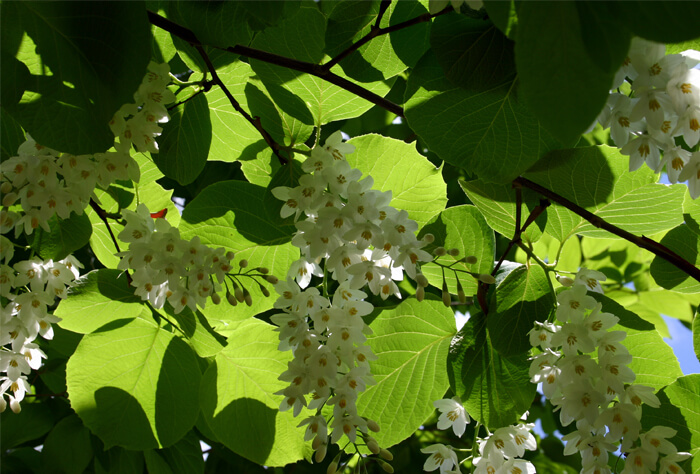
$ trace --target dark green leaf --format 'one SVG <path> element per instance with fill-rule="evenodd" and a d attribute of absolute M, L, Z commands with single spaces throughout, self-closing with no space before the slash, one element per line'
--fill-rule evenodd
<path fill-rule="evenodd" d="M 576 5 L 580 20 L 582 38 L 586 51 L 593 62 L 603 71 L 609 73 L 616 73 L 621 66 L 627 55 L 631 40 L 631 36 L 628 30 L 619 26 L 616 22 L 607 2 L 577 2 Z"/>
<path fill-rule="evenodd" d="M 18 122 L 12 118 L 8 112 L 4 108 L 0 108 L 0 162 L 4 161 L 9 158 L 17 155 L 18 148 L 25 140 L 25 136 Z M 3 87 L 5 80 L 3 76 Z"/>
<path fill-rule="evenodd" d="M 516 38 L 518 20 L 515 2 L 511 0 L 503 1 L 502 0 L 492 1 L 487 0 L 484 4 L 484 7 L 493 23 L 509 38 L 513 40 Z"/>
<path fill-rule="evenodd" d="M 142 474 L 144 465 L 144 456 L 142 451 L 135 451 L 118 447 L 113 447 L 110 449 L 96 453 L 94 462 L 95 474 Z"/>
<path fill-rule="evenodd" d="M 56 421 L 52 415 L 51 409 L 47 404 L 39 403 L 28 403 L 24 402 L 20 413 L 16 414 L 7 408 L 0 416 L 0 425 L 2 425 L 2 430 L 0 430 L 0 440 L 4 451 L 29 441 L 34 440 L 43 436 L 53 428 Z"/>
<path fill-rule="evenodd" d="M 610 2 L 611 11 L 614 19 L 627 28 L 635 35 L 653 41 L 663 43 L 675 43 L 700 38 L 700 32 L 697 25 L 700 20 L 700 5 L 696 2 L 679 2 L 633 0 L 624 2 Z"/>
<path fill-rule="evenodd" d="M 48 222 L 50 226 L 50 232 L 46 232 L 41 228 L 37 228 L 34 233 L 34 237 L 32 243 L 32 248 L 45 259 L 62 260 L 70 254 L 86 245 L 89 241 L 92 233 L 92 227 L 88 217 L 85 213 L 78 215 L 72 212 L 68 219 L 61 219 L 56 216 L 51 217 Z"/>
<path fill-rule="evenodd" d="M 691 277 L 685 272 L 681 270 L 669 262 L 657 256 L 656 256 L 652 262 L 650 267 L 651 275 L 658 284 L 664 288 L 681 293 L 700 293 L 700 282 Z M 696 234 L 686 225 L 680 225 L 672 229 L 664 236 L 660 243 L 668 248 L 684 259 L 697 267 L 700 263 L 700 235 Z"/>
<path fill-rule="evenodd" d="M 42 459 L 46 472 L 52 472 L 70 474 L 80 474 L 86 469 L 93 457 L 93 453 L 89 431 L 83 424 L 78 416 L 74 414 L 61 420 L 49 434 L 44 442 L 42 453 Z"/>

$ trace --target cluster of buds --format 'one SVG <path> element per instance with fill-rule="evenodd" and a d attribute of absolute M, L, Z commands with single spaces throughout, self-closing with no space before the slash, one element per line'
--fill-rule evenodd
<path fill-rule="evenodd" d="M 460 304 L 466 304 L 467 300 L 459 275 L 460 273 L 470 275 L 475 279 L 487 285 L 495 283 L 495 278 L 489 274 L 484 274 L 454 267 L 459 263 L 464 263 L 468 265 L 473 265 L 477 263 L 477 258 L 474 256 L 469 256 L 458 258 L 460 250 L 456 248 L 446 249 L 443 247 L 437 247 L 432 251 L 436 258 L 434 262 L 442 268 L 443 279 L 442 288 L 442 301 L 445 306 L 451 307 L 452 303 L 452 297 L 448 289 L 447 281 L 445 277 L 445 271 L 453 271 L 457 285 L 457 296 Z M 423 278 L 424 281 L 417 280 L 418 284 L 418 288 L 416 294 L 420 302 L 424 297 L 424 287 L 428 284 L 427 279 Z M 448 256 L 456 259 L 448 264 L 443 264 L 439 258 Z M 435 239 L 431 234 L 427 234 L 424 238 L 429 237 L 431 242 Z"/>
<path fill-rule="evenodd" d="M 116 254 L 122 258 L 117 268 L 125 270 L 132 269 L 131 284 L 136 288 L 135 293 L 157 309 L 162 308 L 166 299 L 178 314 L 185 306 L 194 311 L 199 307 L 204 308 L 209 297 L 217 305 L 221 300 L 219 293 L 225 285 L 227 302 L 235 306 L 238 302 L 252 304 L 252 296 L 240 279 L 245 276 L 259 286 L 264 295 L 270 294 L 260 280 L 277 284 L 277 278 L 268 274 L 268 269 L 260 267 L 246 270 L 248 263 L 245 259 L 239 261 L 240 271 L 232 274 L 234 253 L 221 248 L 212 249 L 200 243 L 198 235 L 188 241 L 181 238 L 178 229 L 173 227 L 163 218 L 154 219 L 145 204 L 140 204 L 135 211 L 123 210 L 122 215 L 125 221 L 124 229 L 118 235 L 119 240 L 130 243 L 129 250 Z"/>
<path fill-rule="evenodd" d="M 600 272 L 582 269 L 577 275 L 571 288 L 559 293 L 556 317 L 561 325 L 549 322 L 539 323 L 530 333 L 531 344 L 543 351 L 533 357 L 530 373 L 532 383 L 542 383 L 542 391 L 560 413 L 560 421 L 565 427 L 575 421 L 577 429 L 563 437 L 566 444 L 565 454 L 581 453 L 583 463 L 582 472 L 610 473 L 608 453 L 620 449 L 627 454 L 624 473 L 653 472 L 658 460 L 663 472 L 683 472 L 677 463 L 688 457 L 689 453 L 678 453 L 674 445 L 666 440 L 676 435 L 676 430 L 659 425 L 644 433 L 641 432 L 642 403 L 659 408 L 660 403 L 652 387 L 633 383 L 636 376 L 628 366 L 633 357 L 622 343 L 626 336 L 625 331 L 609 331 L 620 319 L 616 316 L 602 311 L 602 307 L 587 291 L 602 292 L 599 282 L 606 277 Z M 589 355 L 597 351 L 597 360 Z M 659 459 L 659 454 L 666 455 Z"/>
<path fill-rule="evenodd" d="M 83 266 L 71 256 L 60 261 L 32 259 L 19 262 L 10 267 L 7 263 L 0 265 L 0 295 L 7 300 L 7 304 L 1 307 L 0 318 L 0 382 L 0 411 L 4 411 L 7 405 L 6 396 L 13 412 L 20 412 L 20 403 L 30 388 L 27 376 L 33 369 L 37 371 L 46 355 L 34 342 L 38 335 L 48 340 L 53 338 L 52 324 L 61 320 L 48 311 L 57 298 L 64 299 L 67 295 L 67 288 L 79 276 L 78 268 Z"/>
<path fill-rule="evenodd" d="M 694 69 L 700 62 L 700 53 L 692 50 L 679 54 L 665 55 L 665 45 L 651 42 L 640 38 L 633 38 L 629 53 L 615 79 L 612 89 L 618 89 L 626 79 L 631 83 L 631 96 L 615 92 L 611 94 L 607 104 L 597 121 L 605 128 L 610 128 L 611 137 L 622 153 L 630 157 L 629 167 L 632 172 L 645 163 L 658 174 L 665 166 L 670 182 L 687 181 L 692 198 L 700 197 L 700 152 L 691 153 L 675 143 L 675 138 L 680 136 L 691 149 L 700 141 L 700 70 Z"/>
<path fill-rule="evenodd" d="M 403 270 L 416 281 L 421 281 L 420 262 L 428 262 L 433 258 L 422 249 L 428 241 L 416 239 L 417 223 L 408 218 L 407 212 L 390 207 L 391 193 L 372 190 L 372 177 L 360 180 L 362 173 L 348 164 L 344 154 L 354 152 L 354 146 L 343 142 L 339 131 L 328 138 L 323 147 L 315 147 L 302 167 L 306 173 L 295 188 L 281 187 L 271 190 L 283 202 L 281 217 L 295 216 L 297 231 L 291 242 L 301 249 L 301 258 L 290 267 L 287 280 L 276 285 L 279 296 L 273 307 L 284 311 L 272 317 L 272 321 L 279 326 L 280 350 L 292 350 L 295 356 L 279 379 L 291 384 L 278 393 L 284 396 L 280 411 L 292 409 L 296 417 L 305 405 L 317 414 L 303 420 L 300 426 L 307 425 L 307 439 L 313 438 L 317 462 L 324 458 L 328 442 L 338 443 L 343 436 L 356 443 L 359 436 L 373 453 L 388 459 L 388 452 L 383 451 L 367 432 L 380 429 L 376 423 L 359 415 L 356 406 L 357 395 L 374 382 L 368 363 L 377 357 L 365 343 L 371 330 L 362 319 L 373 311 L 373 305 L 365 300 L 370 292 L 385 299 L 391 296 L 402 297 L 395 281 L 403 278 Z M 326 421 L 321 410 L 325 404 L 333 406 L 332 422 Z M 324 278 L 320 289 L 310 285 L 313 275 Z"/>

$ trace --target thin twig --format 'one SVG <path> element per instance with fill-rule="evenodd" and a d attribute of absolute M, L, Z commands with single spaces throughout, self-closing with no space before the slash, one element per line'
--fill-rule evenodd
<path fill-rule="evenodd" d="M 191 95 L 185 99 L 171 105 L 167 107 L 167 110 L 170 111 L 181 105 L 182 105 L 191 100 L 195 97 L 201 93 L 204 93 L 210 90 L 213 83 L 213 81 L 206 81 L 202 86 Z"/>
<path fill-rule="evenodd" d="M 259 117 L 253 117 L 244 110 L 240 104 L 234 97 L 220 78 L 217 73 L 216 69 L 207 54 L 202 45 L 197 42 L 197 44 L 193 44 L 206 64 L 212 77 L 212 82 L 220 87 L 229 100 L 234 109 L 255 127 L 261 135 L 268 146 L 270 147 L 282 166 L 289 161 L 280 155 L 279 151 L 281 147 L 270 135 L 264 128 Z"/>
<path fill-rule="evenodd" d="M 655 241 L 644 236 L 637 236 L 614 225 L 558 194 L 531 181 L 520 176 L 513 181 L 514 184 L 531 189 L 539 194 L 556 203 L 570 210 L 583 218 L 595 227 L 605 230 L 626 240 L 633 243 L 639 247 L 651 252 L 657 256 L 667 261 L 699 282 L 700 282 L 700 268 L 683 258 L 665 246 Z"/>
<path fill-rule="evenodd" d="M 104 223 L 116 248 L 117 252 L 121 252 L 118 242 L 114 235 L 110 225 L 107 219 L 111 216 L 103 209 L 92 199 L 90 199 L 90 206 L 97 214 Z"/>
<path fill-rule="evenodd" d="M 226 48 L 211 46 L 232 53 L 306 73 L 322 79 L 352 93 L 401 117 L 405 115 L 402 107 L 370 91 L 359 85 L 328 71 L 324 71 L 322 66 L 281 56 L 241 45 Z M 177 24 L 153 12 L 148 11 L 149 21 L 154 25 L 188 42 L 194 46 L 204 46 L 196 37 L 192 31 Z"/>

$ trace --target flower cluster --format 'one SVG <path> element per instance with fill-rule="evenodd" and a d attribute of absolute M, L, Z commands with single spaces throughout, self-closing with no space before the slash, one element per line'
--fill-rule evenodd
<path fill-rule="evenodd" d="M 7 396 L 12 410 L 17 414 L 21 409 L 19 404 L 30 389 L 27 375 L 40 367 L 45 354 L 34 341 L 39 336 L 49 340 L 53 338 L 52 324 L 61 320 L 48 311 L 58 297 L 62 299 L 67 296 L 67 288 L 79 274 L 77 269 L 82 266 L 75 258 L 69 257 L 60 261 L 34 259 L 18 262 L 12 267 L 8 266 L 9 258 L 3 254 L 4 264 L 0 265 L 0 295 L 8 301 L 2 308 L 0 314 L 0 371 L 0 411 L 5 411 L 7 404 L 4 397 Z"/>
<path fill-rule="evenodd" d="M 482 439 L 478 439 L 479 456 L 472 460 L 475 470 L 475 474 L 488 474 L 497 472 L 510 473 L 535 473 L 534 466 L 529 462 L 521 459 L 526 450 L 536 450 L 536 440 L 530 431 L 535 425 L 521 423 L 516 425 L 500 428 Z M 466 426 L 469 422 L 469 417 L 459 397 L 455 396 L 451 399 L 443 399 L 434 402 L 434 406 L 441 412 L 438 422 L 437 427 L 443 430 L 452 427 L 455 434 L 460 437 L 464 434 Z M 422 449 L 423 453 L 430 454 L 424 465 L 424 470 L 430 472 L 439 468 L 441 473 L 457 474 L 461 472 L 459 467 L 461 463 L 452 447 L 441 444 L 435 444 Z"/>
<path fill-rule="evenodd" d="M 665 45 L 634 37 L 628 55 L 613 84 L 613 89 L 619 88 L 626 78 L 631 84 L 631 96 L 613 92 L 598 120 L 604 128 L 610 128 L 611 138 L 623 154 L 629 156 L 630 172 L 638 169 L 645 163 L 658 174 L 665 166 L 670 182 L 686 181 L 692 198 L 700 197 L 700 152 L 691 153 L 678 145 L 675 139 L 680 136 L 690 148 L 694 147 L 700 140 L 700 69 L 692 69 L 700 63 L 700 53 L 691 50 L 681 54 L 665 55 Z"/>
<path fill-rule="evenodd" d="M 22 232 L 29 235 L 40 226 L 46 231 L 50 231 L 48 220 L 55 215 L 65 220 L 73 212 L 80 215 L 88 205 L 96 186 L 106 189 L 116 180 L 128 180 L 139 181 L 140 173 L 138 165 L 131 155 L 132 144 L 140 151 L 158 152 L 155 138 L 163 131 L 157 124 L 170 120 L 164 105 L 174 101 L 176 97 L 166 87 L 170 81 L 168 63 L 159 65 L 151 62 L 141 85 L 134 95 L 135 103 L 122 106 L 111 121 L 110 126 L 117 139 L 112 150 L 97 154 L 76 156 L 68 153 L 61 153 L 38 144 L 28 135 L 25 143 L 19 147 L 18 156 L 13 157 L 0 164 L 0 189 L 3 195 L 0 217 L 0 232 L 4 234 L 14 228 L 16 237 Z M 18 200 L 20 205 L 11 208 Z"/>
<path fill-rule="evenodd" d="M 135 211 L 123 210 L 122 215 L 125 221 L 124 229 L 118 235 L 119 240 L 130 244 L 129 249 L 116 254 L 122 258 L 117 268 L 125 270 L 132 269 L 131 284 L 136 288 L 135 293 L 145 301 L 149 301 L 156 310 L 162 308 L 166 300 L 172 305 L 176 314 L 188 307 L 195 312 L 198 306 L 203 308 L 210 297 L 216 305 L 222 300 L 218 294 L 222 289 L 222 283 L 226 288 L 227 300 L 233 305 L 245 301 L 248 305 L 252 304 L 250 293 L 237 277 L 246 276 L 259 285 L 264 294 L 270 293 L 255 277 L 274 283 L 278 282 L 275 276 L 267 275 L 268 270 L 262 267 L 247 270 L 245 274 L 231 275 L 234 252 L 226 252 L 224 248 L 212 249 L 200 242 L 198 235 L 188 241 L 181 238 L 178 229 L 172 227 L 164 218 L 153 218 L 145 204 L 140 204 Z M 247 260 L 241 260 L 238 265 L 243 269 L 247 267 Z M 229 283 L 234 290 L 229 290 Z"/>
<path fill-rule="evenodd" d="M 659 460 L 662 466 L 676 473 L 683 472 L 676 463 L 688 457 L 688 453 L 678 453 L 675 447 L 665 439 L 675 436 L 675 430 L 658 425 L 645 433 L 641 433 L 641 405 L 645 403 L 653 407 L 661 405 L 652 387 L 633 383 L 636 376 L 628 366 L 633 357 L 622 343 L 626 336 L 626 331 L 609 331 L 619 321 L 618 317 L 602 311 L 602 306 L 587 291 L 602 291 L 598 282 L 606 278 L 601 272 L 583 269 L 577 275 L 572 287 L 559 293 L 556 317 L 561 325 L 548 322 L 540 323 L 530 333 L 531 344 L 543 351 L 533 357 L 530 373 L 532 383 L 542 383 L 542 391 L 560 413 L 560 421 L 565 427 L 576 421 L 576 429 L 563 437 L 566 444 L 565 454 L 581 453 L 583 464 L 582 472 L 611 473 L 608 463 L 608 453 L 620 449 L 628 454 L 624 473 L 650 472 L 655 470 L 660 453 L 666 456 Z M 597 351 L 597 360 L 589 355 Z"/>
<path fill-rule="evenodd" d="M 280 296 L 273 306 L 283 312 L 272 317 L 272 321 L 279 326 L 280 350 L 292 350 L 295 356 L 279 379 L 291 384 L 277 394 L 285 395 L 280 410 L 293 409 L 296 417 L 304 406 L 317 411 L 316 415 L 305 419 L 300 425 L 308 425 L 306 439 L 315 438 L 313 445 L 319 462 L 324 457 L 330 429 L 330 442 L 337 443 L 343 435 L 355 443 L 358 432 L 374 455 L 383 452 L 366 430 L 378 430 L 377 424 L 358 415 L 356 405 L 357 395 L 373 382 L 368 362 L 377 358 L 366 344 L 366 335 L 372 333 L 362 317 L 372 313 L 373 305 L 365 300 L 368 295 L 363 289 L 385 299 L 392 295 L 401 296 L 395 281 L 402 278 L 402 268 L 413 279 L 423 279 L 418 262 L 431 261 L 431 256 L 421 248 L 427 243 L 416 239 L 417 224 L 406 213 L 390 206 L 391 193 L 372 190 L 372 177 L 359 180 L 362 173 L 348 164 L 344 154 L 354 152 L 354 146 L 342 142 L 340 131 L 330 136 L 323 147 L 315 147 L 302 167 L 306 173 L 299 180 L 299 187 L 276 187 L 272 193 L 284 203 L 281 210 L 282 217 L 295 216 L 297 231 L 291 242 L 301 249 L 301 258 L 292 264 L 287 279 L 275 285 Z M 333 420 L 330 426 L 320 412 L 324 404 L 333 405 Z M 312 275 L 325 276 L 320 289 L 310 285 Z"/>

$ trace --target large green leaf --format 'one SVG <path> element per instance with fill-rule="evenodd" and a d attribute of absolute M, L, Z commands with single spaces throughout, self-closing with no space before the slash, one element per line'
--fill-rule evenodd
<path fill-rule="evenodd" d="M 90 438 L 90 432 L 83 424 L 78 416 L 74 414 L 61 420 L 48 435 L 43 444 L 42 459 L 46 472 L 58 472 L 68 474 L 80 474 L 86 469 L 93 457 L 93 451 Z"/>
<path fill-rule="evenodd" d="M 453 85 L 445 78 L 443 70 L 433 53 L 429 51 L 424 55 L 410 75 L 406 91 L 406 118 L 410 126 L 425 142 L 429 148 L 447 162 L 467 169 L 485 181 L 502 183 L 511 181 L 538 160 L 544 153 L 559 146 L 539 124 L 532 114 L 518 99 L 518 81 L 513 78 L 495 83 L 481 84 L 479 88 L 464 89 Z"/>
<path fill-rule="evenodd" d="M 609 330 L 624 330 L 628 335 L 622 342 L 632 355 L 633 359 L 629 366 L 636 375 L 635 383 L 651 386 L 657 390 L 671 383 L 682 375 L 679 363 L 672 349 L 664 341 L 653 325 L 609 298 L 598 293 L 589 292 L 589 294 L 602 304 L 602 310 L 606 312 L 611 313 L 620 318 L 618 324 Z"/>
<path fill-rule="evenodd" d="M 696 311 L 692 324 L 693 343 L 694 349 L 695 354 L 697 359 L 700 361 L 700 317 L 698 317 L 698 313 Z"/>
<path fill-rule="evenodd" d="M 350 165 L 361 170 L 365 176 L 370 176 L 374 179 L 375 189 L 392 192 L 391 205 L 396 208 L 406 210 L 410 218 L 415 220 L 421 228 L 434 216 L 445 208 L 447 202 L 446 185 L 442 177 L 441 169 L 437 168 L 416 150 L 415 144 L 408 144 L 402 141 L 374 134 L 352 138 L 349 142 L 357 148 L 354 153 L 347 155 L 346 159 Z"/>
<path fill-rule="evenodd" d="M 159 148 L 159 153 L 151 153 L 153 160 L 164 174 L 182 184 L 188 184 L 195 180 L 204 167 L 209 155 L 209 147 L 212 140 L 212 125 L 210 121 L 209 108 L 206 95 L 198 94 L 190 100 L 170 111 L 171 120 L 163 126 L 163 134 L 158 138 Z"/>
<path fill-rule="evenodd" d="M 478 261 L 474 264 L 468 264 L 462 261 L 453 265 L 452 268 L 458 271 L 461 284 L 466 295 L 470 296 L 476 294 L 477 288 L 477 282 L 474 277 L 460 271 L 489 274 L 493 267 L 495 243 L 494 234 L 477 208 L 473 206 L 464 205 L 449 208 L 442 212 L 421 229 L 419 234 L 420 238 L 427 233 L 432 233 L 435 237 L 435 243 L 426 249 L 430 251 L 439 245 L 447 249 L 457 248 L 460 252 L 456 258 L 448 256 L 441 258 L 442 264 L 451 264 L 456 260 L 468 256 L 475 256 Z M 442 288 L 443 272 L 441 266 L 431 263 L 421 265 L 421 271 L 434 287 Z M 446 270 L 444 274 L 450 293 L 457 295 L 457 278 L 453 270 Z"/>
<path fill-rule="evenodd" d="M 266 201 L 266 189 L 243 181 L 226 181 L 217 183 L 206 188 L 186 207 L 180 229 L 182 238 L 189 239 L 198 235 L 202 243 L 215 247 L 221 247 L 236 253 L 236 259 L 247 259 L 252 267 L 267 267 L 273 275 L 283 280 L 292 262 L 299 258 L 299 250 L 290 243 L 295 228 L 291 219 L 282 220 L 277 210 L 281 207 L 281 200 L 276 202 L 280 207 L 270 207 Z M 253 315 L 271 308 L 274 300 L 263 296 L 257 285 L 244 277 L 242 281 L 253 297 L 253 307 L 239 306 L 235 309 L 226 309 L 224 304 L 210 309 L 215 313 L 224 312 L 233 313 L 227 316 L 223 314 L 221 319 L 239 319 L 245 315 Z M 209 307 L 204 314 L 210 317 Z"/>
<path fill-rule="evenodd" d="M 0 440 L 4 450 L 8 450 L 29 441 L 37 439 L 45 435 L 50 432 L 58 420 L 54 419 L 54 414 L 48 404 L 40 403 L 28 403 L 24 402 L 20 413 L 16 414 L 10 410 L 6 410 L 0 414 L 0 423 L 3 427 L 0 431 Z"/>
<path fill-rule="evenodd" d="M 186 307 L 179 313 L 175 314 L 170 305 L 167 305 L 158 312 L 162 317 L 162 313 L 167 313 L 169 321 L 176 321 L 183 335 L 187 341 L 199 356 L 203 358 L 214 356 L 224 348 L 227 343 L 225 339 L 214 331 L 208 321 L 200 311 L 194 312 L 190 309 Z M 226 305 L 225 299 L 221 304 Z M 209 305 L 214 305 L 210 301 Z M 229 306 L 228 311 L 232 310 Z"/>
<path fill-rule="evenodd" d="M 381 446 L 389 447 L 411 436 L 433 411 L 432 401 L 442 398 L 449 385 L 448 377 L 443 364 L 451 341 L 456 331 L 454 313 L 437 300 L 428 299 L 419 302 L 411 297 L 394 308 L 381 310 L 370 326 L 374 333 L 368 337 L 368 343 L 379 358 L 371 363 L 372 374 L 377 382 L 359 396 L 357 403 L 359 415 L 375 420 L 380 425 L 381 431 L 373 435 Z"/>
<path fill-rule="evenodd" d="M 112 329 L 105 328 L 84 336 L 67 365 L 67 383 L 71 406 L 91 431 L 99 436 L 107 448 L 115 445 L 138 450 L 170 446 L 179 440 L 193 427 L 199 412 L 199 387 L 201 375 L 195 354 L 186 343 L 151 320 L 136 318 L 124 326 Z"/>
<path fill-rule="evenodd" d="M 680 378 L 657 393 L 662 404 L 659 408 L 643 407 L 642 423 L 643 429 L 648 430 L 655 426 L 667 426 L 677 431 L 676 436 L 670 439 L 679 452 L 689 452 L 694 456 L 680 465 L 685 473 L 700 473 L 700 416 L 700 374 L 692 374 Z"/>
<path fill-rule="evenodd" d="M 193 474 L 204 474 L 204 462 L 202 448 L 199 442 L 199 437 L 192 431 L 176 443 L 168 448 L 158 450 L 146 451 L 144 453 L 149 474 L 186 472 Z"/>
<path fill-rule="evenodd" d="M 358 96 L 328 82 L 323 79 L 286 68 L 257 60 L 251 60 L 251 65 L 262 80 L 275 103 L 288 114 L 308 125 L 315 125 L 358 116 L 370 109 L 374 105 Z M 314 6 L 303 5 L 295 15 L 286 19 L 276 27 L 268 28 L 256 37 L 252 44 L 254 48 L 303 61 L 319 64 L 324 58 L 324 37 L 326 30 L 326 20 L 322 13 Z M 380 80 L 363 85 L 366 89 L 381 96 L 386 95 L 390 89 L 390 84 Z M 338 65 L 331 70 L 341 77 L 345 77 Z"/>
<path fill-rule="evenodd" d="M 683 206 L 683 214 L 684 220 L 688 227 L 695 233 L 700 235 L 700 200 L 692 199 L 689 193 L 685 195 Z"/>
<path fill-rule="evenodd" d="M 134 289 L 128 285 L 126 273 L 116 270 L 101 269 L 90 272 L 82 277 L 71 287 L 68 298 L 62 300 L 54 314 L 64 319 L 58 325 L 67 330 L 83 334 L 90 333 L 107 324 L 120 320 L 130 320 L 139 316 L 144 308 L 139 297 L 134 295 Z"/>
<path fill-rule="evenodd" d="M 471 311 L 470 318 L 453 340 L 447 361 L 450 384 L 454 391 L 461 399 L 469 415 L 492 430 L 515 423 L 531 405 L 536 387 L 530 382 L 529 371 L 530 364 L 526 354 L 507 356 L 499 354 L 493 347 L 486 327 L 487 319 L 480 310 Z"/>
<path fill-rule="evenodd" d="M 285 388 L 287 384 L 278 380 L 278 376 L 287 369 L 287 363 L 291 357 L 291 352 L 282 352 L 277 349 L 279 342 L 273 326 L 256 319 L 251 319 L 238 326 L 229 339 L 229 345 L 219 353 L 202 378 L 200 394 L 202 410 L 206 422 L 225 446 L 237 453 L 259 464 L 270 466 L 281 466 L 305 458 L 310 458 L 311 446 L 304 442 L 304 429 L 296 427 L 304 416 L 295 419 L 290 411 L 278 412 L 283 397 L 274 393 Z"/>
<path fill-rule="evenodd" d="M 467 17 L 462 15 L 443 15 L 434 20 L 431 30 L 431 45 L 438 61 L 442 67 L 446 76 L 454 85 L 469 88 L 477 88 L 482 84 L 490 84 L 499 83 L 512 78 L 515 72 L 515 66 L 513 48 L 513 43 L 492 23 Z"/>
<path fill-rule="evenodd" d="M 631 40 L 630 32 L 626 29 L 618 26 L 607 2 L 577 2 L 576 5 L 580 20 L 581 36 L 585 49 L 592 62 L 604 72 L 615 73 L 621 66 L 627 55 Z"/>
<path fill-rule="evenodd" d="M 518 8 L 518 27 L 515 48 L 515 56 L 523 99 L 545 127 L 563 143 L 574 143 L 594 121 L 607 101 L 615 70 L 603 71 L 588 55 L 582 35 L 578 10 L 574 2 L 540 2 L 535 1 L 521 3 Z"/>
<path fill-rule="evenodd" d="M 564 197 L 610 223 L 637 235 L 657 233 L 671 228 L 682 222 L 682 205 L 686 187 L 680 185 L 668 186 L 656 183 L 658 176 L 646 166 L 632 173 L 628 171 L 627 158 L 622 156 L 617 148 L 603 145 L 555 151 L 548 154 L 523 176 Z M 597 228 L 573 212 L 553 202 L 547 210 L 547 223 L 544 230 L 562 242 L 574 233 L 599 237 L 611 237 L 611 233 Z"/>
<path fill-rule="evenodd" d="M 507 356 L 525 353 L 531 349 L 528 334 L 534 326 L 535 321 L 545 322 L 549 315 L 555 308 L 555 297 L 550 287 L 547 275 L 541 267 L 537 265 L 528 266 L 522 265 L 509 273 L 497 286 L 487 319 L 487 326 L 492 347 L 502 355 Z"/>
<path fill-rule="evenodd" d="M 650 265 L 651 275 L 658 284 L 664 288 L 681 293 L 700 293 L 700 282 L 690 276 L 669 262 L 657 256 L 656 256 Z M 679 256 L 697 267 L 700 265 L 700 235 L 692 231 L 688 225 L 680 225 L 672 229 L 662 238 L 660 243 L 668 248 Z"/>
<path fill-rule="evenodd" d="M 516 192 L 511 185 L 488 183 L 481 180 L 460 181 L 459 184 L 472 202 L 481 212 L 489 226 L 497 232 L 511 240 L 515 234 L 516 216 Z M 520 226 L 524 225 L 530 213 L 539 203 L 541 196 L 527 189 L 522 189 L 521 217 Z M 538 240 L 542 234 L 543 220 L 541 216 L 520 235 L 524 241 L 534 242 Z"/>
<path fill-rule="evenodd" d="M 247 23 L 249 16 L 248 10 L 239 2 L 177 2 L 173 3 L 167 2 L 172 19 L 193 31 L 198 40 L 204 44 L 226 48 L 238 44 L 247 45 L 252 35 Z"/>
<path fill-rule="evenodd" d="M 42 72 L 35 72 L 24 85 L 27 89 L 19 104 L 3 104 L 36 141 L 48 147 L 76 154 L 103 152 L 112 146 L 114 137 L 108 126 L 109 121 L 122 104 L 130 103 L 145 73 L 150 54 L 150 29 L 143 1 L 124 4 L 109 2 L 93 2 L 82 4 L 67 2 L 23 2 L 3 6 L 3 16 L 7 16 L 7 21 L 21 24 L 26 30 L 25 42 L 36 44 L 36 53 L 30 46 L 20 47 L 19 59 L 43 65 Z"/>
<path fill-rule="evenodd" d="M 144 457 L 143 451 L 134 451 L 116 446 L 102 452 L 97 451 L 94 460 L 94 470 L 95 474 L 139 474 L 143 473 Z"/>
<path fill-rule="evenodd" d="M 50 218 L 48 222 L 50 226 L 50 232 L 46 232 L 42 228 L 38 228 L 34 233 L 34 237 L 32 243 L 32 248 L 45 259 L 62 260 L 70 254 L 86 245 L 89 241 L 92 233 L 92 229 L 90 220 L 86 214 L 79 214 L 72 213 L 67 219 L 60 219 L 55 215 Z"/>
<path fill-rule="evenodd" d="M 9 158 L 17 155 L 18 148 L 25 140 L 25 136 L 19 123 L 11 117 L 9 113 L 4 108 L 0 108 L 0 161 L 3 161 Z"/>
<path fill-rule="evenodd" d="M 622 3 L 610 2 L 613 18 L 625 28 L 629 29 L 634 34 L 643 38 L 662 43 L 675 43 L 700 38 L 700 32 L 697 27 L 700 16 L 700 5 L 695 2 L 686 2 L 678 4 L 672 2 L 658 1 L 645 1 L 635 0 Z"/>

